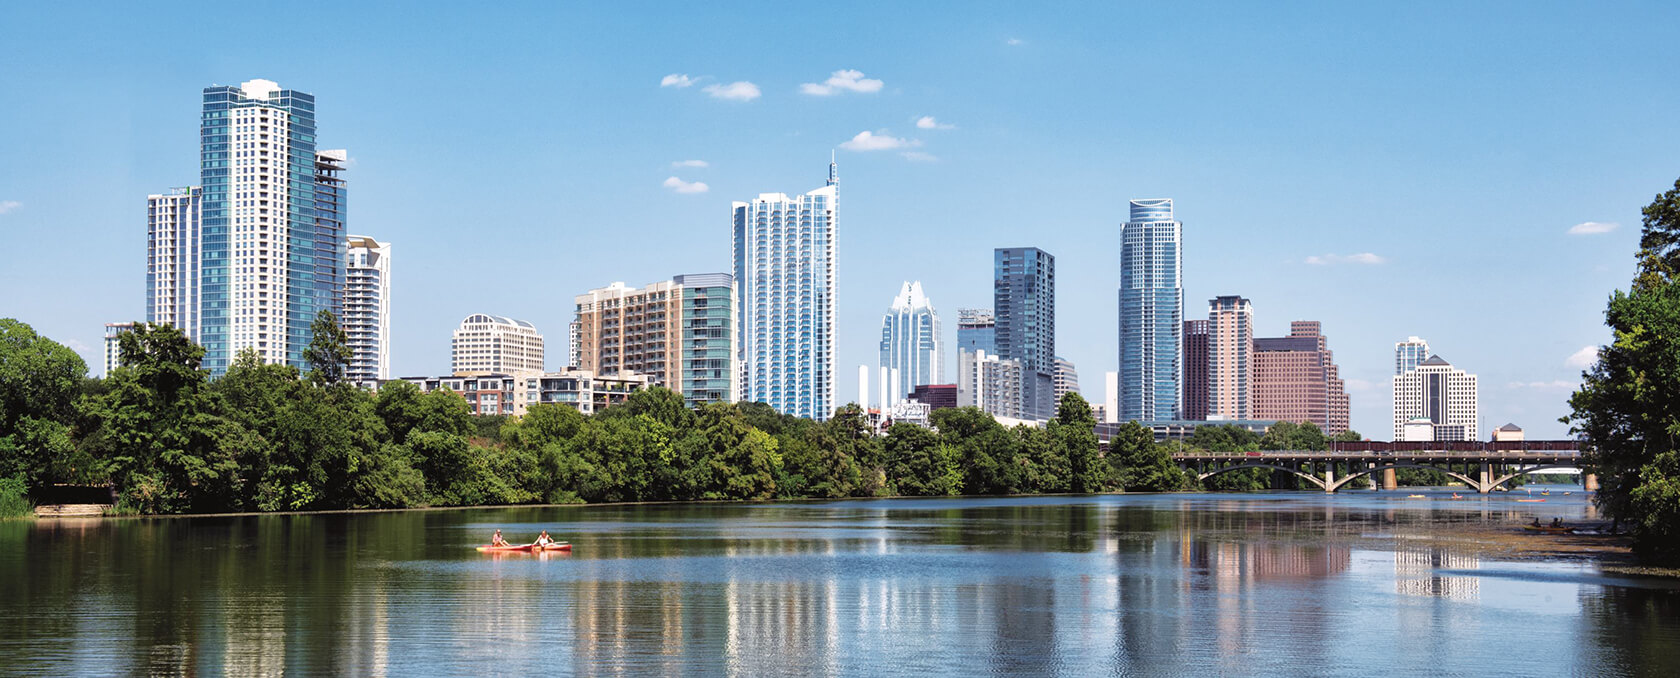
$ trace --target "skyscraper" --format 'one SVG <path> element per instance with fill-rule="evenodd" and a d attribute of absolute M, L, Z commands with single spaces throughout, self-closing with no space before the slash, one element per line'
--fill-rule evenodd
<path fill-rule="evenodd" d="M 1183 366 L 1182 395 L 1179 418 L 1194 421 L 1207 420 L 1209 412 L 1209 361 L 1210 357 L 1209 336 L 1209 322 L 1205 320 L 1189 320 L 1182 323 L 1182 362 Z"/>
<path fill-rule="evenodd" d="M 369 388 L 376 388 L 378 381 L 389 379 L 391 276 L 391 245 L 366 236 L 350 235 L 348 241 L 342 322 L 352 354 L 347 376 L 348 381 Z"/>
<path fill-rule="evenodd" d="M 1249 300 L 1236 296 L 1221 296 L 1209 301 L 1209 394 L 1210 416 L 1219 419 L 1245 420 L 1250 418 L 1251 357 L 1253 344 L 1252 323 L 1252 308 Z"/>
<path fill-rule="evenodd" d="M 1022 418 L 1044 421 L 1054 416 L 1055 298 L 1054 256 L 1039 249 L 1029 248 L 997 248 L 994 252 L 994 293 L 995 341 L 999 359 L 1020 361 Z"/>
<path fill-rule="evenodd" d="M 199 341 L 200 284 L 201 190 L 195 187 L 172 188 L 168 193 L 148 196 L 147 278 L 146 285 L 146 322 L 172 325 L 192 340 Z"/>
<path fill-rule="evenodd" d="M 1427 340 L 1413 336 L 1404 341 L 1395 343 L 1396 361 L 1395 375 L 1401 375 L 1415 368 L 1430 356 Z"/>
<path fill-rule="evenodd" d="M 1174 219 L 1172 199 L 1131 200 L 1129 221 L 1121 226 L 1121 283 L 1119 294 L 1120 421 L 1159 421 L 1175 419 L 1179 395 L 1180 335 L 1183 310 L 1182 270 L 1182 224 Z"/>
<path fill-rule="evenodd" d="M 122 334 L 132 331 L 135 323 L 129 322 L 121 322 L 119 323 L 106 323 L 103 343 L 104 353 L 104 378 L 109 378 L 114 370 L 121 366 L 121 358 L 120 339 Z"/>
<path fill-rule="evenodd" d="M 882 334 L 879 347 L 879 367 L 895 370 L 897 374 L 896 395 L 901 399 L 907 397 L 917 385 L 944 383 L 943 361 L 944 354 L 940 323 L 936 311 L 924 293 L 919 282 L 904 282 L 900 292 L 894 299 L 882 322 Z M 883 403 L 884 408 L 895 403 Z"/>
<path fill-rule="evenodd" d="M 740 337 L 741 390 L 742 399 L 767 403 L 780 413 L 825 420 L 834 413 L 834 369 L 837 213 L 837 167 L 831 162 L 826 186 L 795 196 L 779 193 L 762 193 L 752 202 L 733 202 L 732 243 Z"/>
<path fill-rule="evenodd" d="M 981 350 L 991 353 L 996 353 L 995 330 L 995 318 L 991 309 L 958 308 L 957 340 L 959 352 Z"/>
<path fill-rule="evenodd" d="M 1293 321 L 1289 337 L 1254 339 L 1251 418 L 1262 421 L 1313 422 L 1329 436 L 1349 429 L 1349 399 L 1318 321 Z"/>
<path fill-rule="evenodd" d="M 499 374 L 521 376 L 544 372 L 545 347 L 543 337 L 530 322 L 485 314 L 472 314 L 464 319 L 452 334 L 452 373 L 458 376 L 476 374 Z"/>
<path fill-rule="evenodd" d="M 219 375 L 241 349 L 254 349 L 264 362 L 303 365 L 303 352 L 310 339 L 310 324 L 319 310 L 334 310 L 342 300 L 344 188 L 340 174 L 347 156 L 341 151 L 316 153 L 315 97 L 303 92 L 282 89 L 272 81 L 258 79 L 231 86 L 204 88 L 201 125 L 202 236 L 199 268 L 201 321 L 199 339 L 206 351 L 203 366 Z"/>
<path fill-rule="evenodd" d="M 1393 415 L 1395 440 L 1412 440 L 1407 431 L 1422 423 L 1424 431 L 1432 431 L 1433 441 L 1468 441 L 1478 439 L 1479 420 L 1477 376 L 1456 368 L 1437 355 L 1428 358 L 1407 372 L 1393 377 Z"/>

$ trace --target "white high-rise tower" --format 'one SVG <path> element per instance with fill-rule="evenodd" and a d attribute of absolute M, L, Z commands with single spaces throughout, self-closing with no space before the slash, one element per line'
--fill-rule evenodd
<path fill-rule="evenodd" d="M 389 378 L 390 306 L 391 244 L 379 242 L 368 236 L 350 235 L 347 260 L 343 328 L 347 335 L 352 357 L 347 376 L 350 382 L 370 388 L 377 387 L 377 381 Z"/>
<path fill-rule="evenodd" d="M 897 398 L 906 398 L 916 385 L 944 383 L 943 363 L 944 355 L 941 327 L 936 311 L 922 290 L 921 282 L 904 282 L 900 292 L 894 299 L 888 313 L 883 317 L 879 364 L 881 368 L 897 371 L 894 389 Z M 883 403 L 884 408 L 896 403 Z"/>
<path fill-rule="evenodd" d="M 751 202 L 733 202 L 732 248 L 739 313 L 742 400 L 766 403 L 783 413 L 825 421 L 833 414 L 835 394 L 835 290 L 837 223 L 837 165 L 831 161 L 826 186 L 795 196 L 779 193 L 763 193 Z"/>

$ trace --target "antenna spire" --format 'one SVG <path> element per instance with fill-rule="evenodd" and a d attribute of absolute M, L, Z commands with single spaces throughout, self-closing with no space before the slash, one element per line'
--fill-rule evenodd
<path fill-rule="evenodd" d="M 837 167 L 834 151 L 831 148 L 831 159 L 827 184 L 829 186 L 836 186 L 838 182 Z"/>

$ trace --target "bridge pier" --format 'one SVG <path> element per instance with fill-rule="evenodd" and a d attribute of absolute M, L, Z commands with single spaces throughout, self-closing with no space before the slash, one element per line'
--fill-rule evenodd
<path fill-rule="evenodd" d="M 1381 489 L 1386 490 L 1395 490 L 1398 488 L 1396 470 L 1393 468 L 1387 468 L 1382 471 L 1381 485 Z"/>
<path fill-rule="evenodd" d="M 1328 493 L 1335 493 L 1335 488 L 1336 470 L 1334 461 L 1325 464 L 1324 476 L 1325 484 L 1325 491 Z"/>
<path fill-rule="evenodd" d="M 1490 492 L 1492 488 L 1492 476 L 1489 462 L 1483 461 L 1480 465 L 1479 481 L 1477 491 L 1482 494 L 1486 494 Z"/>
<path fill-rule="evenodd" d="M 1582 474 L 1583 482 L 1583 490 L 1589 492 L 1596 492 L 1599 488 L 1599 482 L 1596 474 L 1586 473 Z"/>

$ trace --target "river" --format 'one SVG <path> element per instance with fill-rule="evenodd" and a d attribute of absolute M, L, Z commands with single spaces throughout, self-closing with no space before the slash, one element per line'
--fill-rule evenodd
<path fill-rule="evenodd" d="M 1581 520 L 1592 510 L 1580 492 L 1519 504 L 1520 493 L 1460 498 L 1433 489 L 1421 500 L 1400 492 L 1126 495 L 1122 496 L 865 500 L 799 503 L 543 507 L 310 515 L 0 522 L 0 673 L 145 674 L 472 675 L 499 672 L 569 675 L 1323 675 L 1665 675 L 1680 663 L 1680 581 L 1607 574 L 1590 558 L 1524 556 L 1499 540 L 1533 518 Z M 498 526 L 517 542 L 545 528 L 576 545 L 572 554 L 488 555 L 474 551 Z"/>

